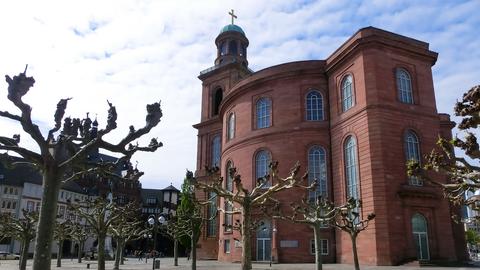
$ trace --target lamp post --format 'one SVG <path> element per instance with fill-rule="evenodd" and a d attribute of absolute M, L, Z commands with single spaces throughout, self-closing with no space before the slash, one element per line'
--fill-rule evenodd
<path fill-rule="evenodd" d="M 147 221 L 152 228 L 153 232 L 153 255 L 152 270 L 155 269 L 155 263 L 157 251 L 156 250 L 157 230 L 157 224 L 163 225 L 166 221 L 165 217 L 162 215 L 150 215 Z"/>

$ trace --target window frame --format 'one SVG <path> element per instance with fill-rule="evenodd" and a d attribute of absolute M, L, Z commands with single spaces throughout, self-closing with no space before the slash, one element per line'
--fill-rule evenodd
<path fill-rule="evenodd" d="M 404 151 L 405 159 L 405 163 L 407 163 L 411 160 L 416 161 L 420 164 L 422 163 L 421 158 L 421 143 L 419 138 L 418 133 L 411 129 L 407 129 L 403 137 Z M 409 176 L 408 181 L 409 185 L 414 186 L 419 186 L 419 187 L 424 185 L 423 181 L 419 178 L 414 176 Z M 409 138 L 413 138 L 414 140 L 410 142 Z"/>
<path fill-rule="evenodd" d="M 324 105 L 324 100 L 322 92 L 316 89 L 310 89 L 305 96 L 305 120 L 311 122 L 316 122 L 325 120 L 324 111 L 325 106 Z M 314 102 L 310 102 L 309 99 L 311 94 L 318 94 L 319 98 L 316 99 L 320 104 L 315 107 L 317 107 L 316 109 L 310 108 L 309 109 L 309 104 Z M 313 119 L 314 117 L 316 111 L 317 119 Z"/>
<path fill-rule="evenodd" d="M 352 197 L 356 199 L 360 199 L 360 177 L 359 173 L 358 150 L 358 146 L 357 139 L 352 135 L 348 135 L 345 139 L 343 143 L 343 156 L 344 154 L 343 161 L 344 165 L 343 167 L 345 179 L 346 190 L 346 194 L 347 198 Z M 351 140 L 354 144 L 349 146 L 349 145 Z M 355 187 L 355 193 L 351 192 Z M 350 177 L 354 175 L 354 179 Z M 355 181 L 354 185 L 352 180 Z"/>
<path fill-rule="evenodd" d="M 308 184 L 311 184 L 317 177 L 316 172 L 312 172 L 312 166 L 311 162 L 312 162 L 313 151 L 320 151 L 319 155 L 318 160 L 314 161 L 314 162 L 318 161 L 318 172 L 320 179 L 315 191 L 309 191 L 309 199 L 314 199 L 317 193 L 324 197 L 328 197 L 328 176 L 327 157 L 327 153 L 324 147 L 316 144 L 309 147 L 307 154 L 308 174 Z M 324 181 L 322 186 L 322 177 Z M 323 157 L 323 162 L 322 160 Z"/>
<path fill-rule="evenodd" d="M 230 239 L 224 239 L 224 253 L 226 254 L 230 254 L 231 252 L 231 246 Z"/>
<path fill-rule="evenodd" d="M 212 191 L 208 192 L 207 191 L 208 201 L 210 202 L 207 207 L 207 218 L 208 216 L 206 235 L 208 237 L 216 237 L 217 233 L 217 215 L 216 211 L 217 207 L 217 202 L 218 196 Z M 214 219 L 212 216 L 215 215 Z"/>
<path fill-rule="evenodd" d="M 235 121 L 236 121 L 234 112 L 230 112 L 228 115 L 227 122 L 226 138 L 228 142 L 229 141 L 235 138 Z"/>
<path fill-rule="evenodd" d="M 262 96 L 257 99 L 255 103 L 255 128 L 256 130 L 268 128 L 272 126 L 272 100 L 271 98 L 266 96 Z"/>
<path fill-rule="evenodd" d="M 413 90 L 413 81 L 411 73 L 405 68 L 403 67 L 397 67 L 395 70 L 395 82 L 397 94 L 397 98 L 399 102 L 406 104 L 411 104 L 411 105 L 415 104 L 415 100 Z M 406 76 L 402 78 L 402 75 Z M 404 86 L 406 87 L 401 87 Z"/>
<path fill-rule="evenodd" d="M 355 97 L 354 78 L 352 74 L 348 73 L 342 77 L 342 79 L 340 83 L 340 97 L 341 97 L 340 101 L 341 108 L 341 112 L 345 112 L 355 106 L 356 101 Z M 349 78 L 350 82 L 350 92 L 348 96 L 346 98 L 345 93 L 345 88 L 346 90 L 345 84 Z M 349 101 L 349 107 L 346 101 Z"/>
<path fill-rule="evenodd" d="M 328 256 L 329 254 L 329 243 L 328 239 L 324 238 L 322 238 L 321 240 L 320 238 L 321 246 L 321 255 L 324 256 Z M 311 255 L 315 255 L 316 250 L 315 245 L 315 239 L 311 239 L 310 242 L 310 253 Z M 324 246 L 324 241 L 327 244 L 325 245 Z M 324 252 L 326 249 L 326 253 Z"/>
<path fill-rule="evenodd" d="M 211 167 L 220 167 L 221 159 L 221 136 L 218 134 L 217 134 L 213 136 L 211 142 Z"/>
<path fill-rule="evenodd" d="M 269 165 L 272 160 L 272 155 L 270 151 L 266 149 L 260 149 L 255 153 L 254 158 L 254 185 L 256 188 L 258 179 L 266 176 L 269 172 Z M 264 161 L 263 160 L 259 160 L 259 156 L 264 154 L 266 155 L 266 159 L 264 159 L 265 163 L 264 166 L 265 174 L 261 176 L 259 174 L 259 161 Z M 268 188 L 272 186 L 271 179 L 269 182 L 262 185 L 262 188 Z"/>

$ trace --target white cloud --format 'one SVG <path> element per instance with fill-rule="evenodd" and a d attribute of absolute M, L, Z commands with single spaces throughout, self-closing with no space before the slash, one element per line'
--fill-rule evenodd
<path fill-rule="evenodd" d="M 145 187 L 165 187 L 172 182 L 179 188 L 186 168 L 194 170 L 196 163 L 196 131 L 190 126 L 200 121 L 201 82 L 196 78 L 200 71 L 212 65 L 216 54 L 214 40 L 221 28 L 231 20 L 227 13 L 232 7 L 239 16 L 237 22 L 245 31 L 250 41 L 249 52 L 249 65 L 256 70 L 285 62 L 309 59 L 324 59 L 359 28 L 372 25 L 429 42 L 432 49 L 440 53 L 438 62 L 433 69 L 439 111 L 450 112 L 454 101 L 465 90 L 477 83 L 480 73 L 478 45 L 479 18 L 474 14 L 480 7 L 479 1 L 456 2 L 434 1 L 427 3 L 412 1 L 365 1 L 359 4 L 348 1 L 294 1 L 280 0 L 258 1 L 139 1 L 130 0 L 112 1 L 6 1 L 0 11 L 0 74 L 14 75 L 24 70 L 24 64 L 29 64 L 28 74 L 34 76 L 37 82 L 25 99 L 32 104 L 34 117 L 47 129 L 52 120 L 56 103 L 60 98 L 73 97 L 69 105 L 67 115 L 83 117 L 86 112 L 97 115 L 101 124 L 105 124 L 108 99 L 116 105 L 119 116 L 119 129 L 109 136 L 113 140 L 119 140 L 127 131 L 130 124 L 140 127 L 144 124 L 145 104 L 161 100 L 165 115 L 160 124 L 141 142 L 148 142 L 150 137 L 157 137 L 166 145 L 155 153 L 139 154 L 134 157 L 145 174 L 143 181 Z M 10 135 L 21 131 L 18 126 L 9 121 L 0 120 L 2 135 Z M 0 109 L 16 111 L 6 100 L 6 82 L 0 82 Z M 34 144 L 24 135 L 21 140 L 28 145 Z"/>

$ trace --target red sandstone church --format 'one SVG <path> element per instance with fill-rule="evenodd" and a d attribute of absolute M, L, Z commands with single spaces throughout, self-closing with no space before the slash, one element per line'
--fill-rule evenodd
<path fill-rule="evenodd" d="M 193 126 L 198 129 L 197 178 L 202 179 L 206 174 L 204 166 L 219 166 L 224 179 L 229 167 L 235 166 L 242 176 L 244 186 L 252 188 L 257 178 L 266 175 L 269 161 L 278 160 L 280 165 L 280 175 L 287 175 L 291 166 L 298 160 L 309 173 L 309 182 L 319 178 L 318 189 L 314 192 L 291 190 L 280 194 L 280 199 L 285 202 L 298 201 L 305 196 L 325 195 L 339 205 L 352 196 L 363 201 L 362 216 L 375 211 L 376 217 L 368 229 L 359 235 L 358 244 L 360 263 L 371 265 L 397 265 L 413 260 L 464 260 L 465 246 L 463 227 L 454 223 L 450 217 L 456 211 L 442 196 L 440 191 L 416 178 L 409 178 L 406 173 L 406 161 L 410 159 L 421 160 L 422 156 L 433 148 L 439 135 L 450 139 L 453 125 L 448 114 L 437 113 L 431 69 L 437 59 L 437 53 L 429 50 L 429 44 L 424 42 L 372 27 L 360 29 L 326 59 L 284 63 L 255 72 L 248 68 L 247 49 L 249 42 L 243 30 L 233 23 L 223 28 L 216 39 L 217 55 L 214 66 L 201 72 L 199 78 L 202 82 L 201 122 Z M 263 224 L 254 234 L 252 259 L 259 261 L 300 262 L 314 262 L 313 230 L 306 226 L 282 221 L 265 219 Z M 222 224 L 232 224 L 237 217 L 220 215 L 204 227 L 198 246 L 199 258 L 226 261 L 241 261 L 240 233 L 228 229 Z M 321 251 L 325 262 L 352 263 L 351 241 L 348 234 L 329 228 L 324 228 Z M 211 215 L 218 206 L 214 205 L 207 210 Z M 215 204 L 224 206 L 224 199 L 219 199 Z"/>

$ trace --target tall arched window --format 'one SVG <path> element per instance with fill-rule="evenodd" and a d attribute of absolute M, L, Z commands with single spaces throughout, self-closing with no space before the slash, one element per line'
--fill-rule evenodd
<path fill-rule="evenodd" d="M 322 96 L 319 91 L 312 90 L 307 94 L 306 99 L 306 120 L 309 121 L 318 121 L 323 120 L 323 100 Z"/>
<path fill-rule="evenodd" d="M 220 163 L 221 151 L 221 140 L 220 135 L 215 135 L 212 141 L 212 153 L 211 167 L 219 167 Z"/>
<path fill-rule="evenodd" d="M 404 139 L 405 149 L 405 154 L 407 162 L 410 161 L 414 161 L 419 162 L 421 161 L 420 157 L 420 146 L 419 141 L 417 136 L 413 131 L 409 130 L 405 135 Z M 423 184 L 422 180 L 417 177 L 413 176 L 409 176 L 409 181 L 410 185 L 422 186 Z"/>
<path fill-rule="evenodd" d="M 344 146 L 344 154 L 345 174 L 347 190 L 347 197 L 351 198 L 359 199 L 358 180 L 358 175 L 357 152 L 357 148 L 355 139 L 353 136 L 349 136 L 346 140 Z"/>
<path fill-rule="evenodd" d="M 227 131 L 227 140 L 230 140 L 234 138 L 235 134 L 235 117 L 234 113 L 230 113 L 229 118 L 228 116 Z"/>
<path fill-rule="evenodd" d="M 271 161 L 271 157 L 269 152 L 265 150 L 261 150 L 256 154 L 255 159 L 255 175 L 257 180 L 266 176 L 269 172 L 269 165 Z M 263 184 L 263 187 L 270 187 L 272 183 L 268 182 Z"/>
<path fill-rule="evenodd" d="M 226 178 L 225 184 L 225 188 L 229 191 L 233 192 L 233 179 L 230 174 L 230 170 L 233 166 L 232 162 L 228 160 L 226 167 L 226 171 L 225 180 Z M 224 219 L 225 231 L 232 231 L 233 220 L 233 216 L 232 214 L 224 213 Z M 225 211 L 232 211 L 233 209 L 233 205 L 226 199 L 224 199 L 224 207 Z"/>
<path fill-rule="evenodd" d="M 257 101 L 256 106 L 256 125 L 257 129 L 265 128 L 270 126 L 271 124 L 270 119 L 271 121 L 271 103 L 270 99 L 266 98 L 261 98 Z"/>
<path fill-rule="evenodd" d="M 351 108 L 354 104 L 353 87 L 353 79 L 351 75 L 346 75 L 342 81 L 341 86 L 342 106 L 342 111 L 346 111 Z"/>
<path fill-rule="evenodd" d="M 217 231 L 217 220 L 216 216 L 217 206 L 217 196 L 215 192 L 209 192 L 208 195 L 209 204 L 208 207 L 208 215 L 207 232 L 207 236 L 215 236 Z"/>
<path fill-rule="evenodd" d="M 411 78 L 409 74 L 405 69 L 399 68 L 396 71 L 397 90 L 398 92 L 399 100 L 404 103 L 413 104 L 413 96 L 412 89 Z"/>
<path fill-rule="evenodd" d="M 412 231 L 417 252 L 417 258 L 420 260 L 429 260 L 429 254 L 428 235 L 428 231 L 427 222 L 424 216 L 417 213 L 412 216 Z"/>
<path fill-rule="evenodd" d="M 214 95 L 213 98 L 213 116 L 218 115 L 219 111 L 220 104 L 222 100 L 222 97 L 223 93 L 221 88 L 220 88 L 216 90 Z"/>
<path fill-rule="evenodd" d="M 312 200 L 319 196 L 326 197 L 327 195 L 327 181 L 326 160 L 326 156 L 325 151 L 322 147 L 318 146 L 314 146 L 309 149 L 308 155 L 308 176 L 309 184 L 316 180 L 317 182 L 317 186 L 315 191 L 310 191 L 309 196 Z"/>

